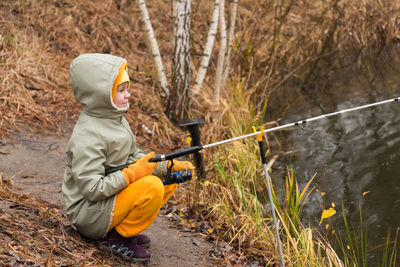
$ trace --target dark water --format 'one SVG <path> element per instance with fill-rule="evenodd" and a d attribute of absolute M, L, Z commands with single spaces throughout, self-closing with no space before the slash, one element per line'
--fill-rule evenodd
<path fill-rule="evenodd" d="M 320 191 L 327 193 L 323 198 L 319 192 L 312 193 L 303 211 L 303 222 L 317 227 L 321 218 L 322 206 L 328 209 L 333 201 L 337 213 L 329 220 L 324 221 L 323 226 L 327 223 L 333 224 L 336 230 L 344 233 L 345 229 L 341 209 L 341 201 L 343 201 L 349 224 L 358 229 L 360 222 L 360 207 L 362 207 L 363 221 L 368 233 L 368 247 L 372 248 L 384 244 L 389 230 L 393 238 L 400 225 L 400 102 L 395 102 L 384 105 L 347 113 L 338 116 L 309 123 L 304 129 L 295 128 L 285 132 L 286 139 L 286 150 L 295 150 L 290 166 L 294 171 L 296 179 L 300 182 L 301 188 L 317 172 L 317 176 L 314 183 Z M 400 96 L 400 74 L 394 67 L 382 74 L 366 91 L 365 83 L 350 82 L 334 85 L 341 86 L 340 91 L 349 93 L 328 107 L 324 111 L 332 112 Z M 306 102 L 305 108 L 287 117 L 282 124 L 323 114 L 320 108 Z M 371 266 L 377 261 L 379 251 L 374 251 L 369 254 Z M 319 99 L 326 104 L 330 99 Z"/>

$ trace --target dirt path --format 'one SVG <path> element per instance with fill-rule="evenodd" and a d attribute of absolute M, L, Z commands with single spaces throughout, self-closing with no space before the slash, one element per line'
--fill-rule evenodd
<path fill-rule="evenodd" d="M 34 134 L 22 134 L 14 135 L 12 139 L 0 140 L 0 172 L 14 181 L 14 189 L 24 192 L 52 203 L 62 209 L 61 181 L 65 165 L 65 148 L 69 137 L 68 133 L 61 136 L 45 136 Z M 170 227 L 170 223 L 161 211 L 154 224 L 149 227 L 144 233 L 148 235 L 152 241 L 152 245 L 150 251 L 152 255 L 150 261 L 146 266 L 215 266 L 217 263 L 209 257 L 209 253 L 212 249 L 212 245 L 204 240 L 202 237 L 195 233 L 181 232 L 178 230 Z"/>

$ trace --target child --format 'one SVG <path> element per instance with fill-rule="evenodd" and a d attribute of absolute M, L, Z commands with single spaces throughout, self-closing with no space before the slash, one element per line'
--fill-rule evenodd
<path fill-rule="evenodd" d="M 65 207 L 68 218 L 81 234 L 91 239 L 96 239 L 105 249 L 116 253 L 135 261 L 148 261 L 151 255 L 146 249 L 150 244 L 150 240 L 147 236 L 139 234 L 153 223 L 161 207 L 173 194 L 177 186 L 176 184 L 164 186 L 160 178 L 167 170 L 167 162 L 153 163 L 148 161 L 154 156 L 154 152 L 145 155 L 136 145 L 136 140 L 127 121 L 123 116 L 129 107 L 128 98 L 129 77 L 127 73 L 127 63 L 125 59 L 107 54 L 84 54 L 74 59 L 70 67 L 70 82 L 76 99 L 81 103 L 82 111 L 73 131 L 67 147 L 66 169 L 62 183 L 62 189 Z M 189 169 L 193 171 L 194 167 L 190 162 L 180 161 L 174 161 L 173 171 L 177 171 Z M 105 169 L 125 164 L 130 162 L 136 162 L 127 168 L 104 176 Z"/>

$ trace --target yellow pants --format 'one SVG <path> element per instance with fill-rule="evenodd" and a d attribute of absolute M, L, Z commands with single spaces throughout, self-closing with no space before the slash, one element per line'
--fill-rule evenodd
<path fill-rule="evenodd" d="M 114 206 L 112 223 L 108 230 L 110 230 L 115 227 L 116 231 L 124 237 L 130 237 L 138 234 L 143 231 L 153 223 L 157 216 L 159 211 L 176 190 L 178 184 L 166 185 L 165 187 L 159 177 L 153 176 L 146 176 L 130 184 L 116 195 L 115 208 Z"/>

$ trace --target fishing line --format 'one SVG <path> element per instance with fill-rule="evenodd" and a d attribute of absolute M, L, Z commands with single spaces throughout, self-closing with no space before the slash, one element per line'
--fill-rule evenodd
<path fill-rule="evenodd" d="M 341 114 L 358 110 L 364 109 L 389 103 L 394 102 L 399 102 L 399 97 L 395 98 L 389 99 L 377 102 L 356 107 L 342 110 L 326 114 L 321 115 L 314 117 L 302 120 L 271 128 L 263 130 L 263 133 L 267 133 L 275 131 L 284 129 L 295 126 L 301 126 L 309 122 L 316 121 L 322 119 L 332 117 Z M 204 149 L 209 148 L 215 146 L 228 143 L 239 140 L 258 135 L 262 132 L 260 131 L 253 133 L 221 141 L 201 146 Z"/>

